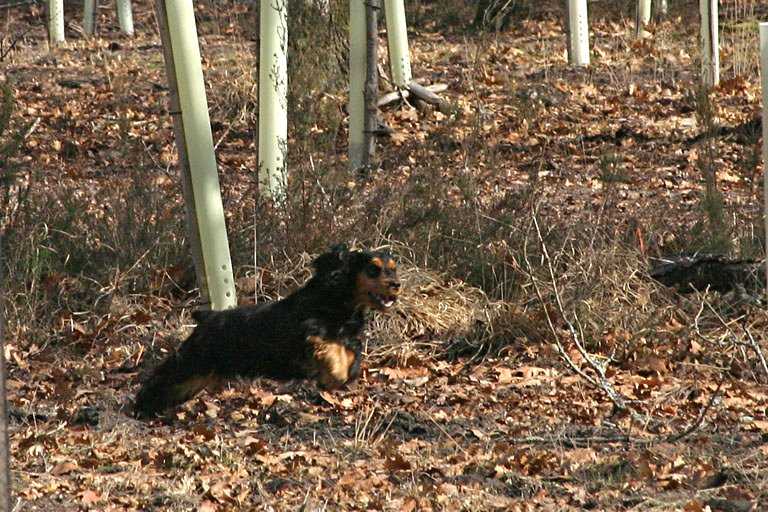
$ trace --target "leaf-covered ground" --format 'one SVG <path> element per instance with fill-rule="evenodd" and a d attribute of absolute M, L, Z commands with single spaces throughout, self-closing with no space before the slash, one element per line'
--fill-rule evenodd
<path fill-rule="evenodd" d="M 85 42 L 71 23 L 67 46 L 48 52 L 37 6 L 1 10 L 3 50 L 16 41 L 0 68 L 17 104 L 10 131 L 23 137 L 19 153 L 8 161 L 18 180 L 3 201 L 10 267 L 6 330 L 14 488 L 20 510 L 614 510 L 749 511 L 768 506 L 768 370 L 758 360 L 768 316 L 758 307 L 704 292 L 683 297 L 648 280 L 644 272 L 648 257 L 703 248 L 747 256 L 761 253 L 761 193 L 755 28 L 748 2 L 723 2 L 723 84 L 707 97 L 697 93 L 696 2 L 684 2 L 644 40 L 634 40 L 628 12 L 609 6 L 592 13 L 593 66 L 581 71 L 566 66 L 559 9 L 542 9 L 499 34 L 478 34 L 448 25 L 436 2 L 418 2 L 411 39 L 414 74 L 424 83 L 445 83 L 449 109 L 390 105 L 382 116 L 395 133 L 380 140 L 381 172 L 361 180 L 345 175 L 344 91 L 301 91 L 317 119 L 301 135 L 293 131 L 294 162 L 312 171 L 302 175 L 302 200 L 313 201 L 314 217 L 289 216 L 285 226 L 303 225 L 323 247 L 347 235 L 368 241 L 374 226 L 395 243 L 403 264 L 406 293 L 390 319 L 377 317 L 369 332 L 364 377 L 349 390 L 322 394 L 310 383 L 234 382 L 214 395 L 202 394 L 165 421 L 139 422 L 125 413 L 142 373 L 189 332 L 193 277 L 183 238 L 183 212 L 161 51 L 150 2 L 135 1 L 136 38 L 120 37 L 110 10 L 101 10 L 102 37 Z M 224 15 L 205 1 L 197 4 L 214 134 L 232 240 L 251 239 L 254 219 L 254 43 L 241 26 L 254 19 L 247 5 L 227 1 Z M 263 254 L 256 273 L 248 250 L 232 242 L 243 303 L 255 293 L 274 297 L 296 287 L 307 277 L 307 254 Z M 439 253 L 451 243 L 470 246 L 470 254 L 501 254 L 489 276 Z M 574 342 L 574 332 L 605 367 L 609 390 L 628 400 L 631 413 L 586 380 L 597 375 Z M 490 204 L 498 205 L 493 225 L 474 241 L 462 229 L 483 223 Z M 471 220 L 448 232 L 452 209 Z M 540 240 L 532 229 L 533 213 L 547 225 Z M 488 295 L 456 278 L 461 276 L 487 286 Z M 559 271 L 554 281 L 546 270 L 549 262 Z M 437 202 L 430 186 L 445 192 Z M 391 200 L 399 186 L 409 192 Z M 563 360 L 568 355 L 581 376 Z"/>

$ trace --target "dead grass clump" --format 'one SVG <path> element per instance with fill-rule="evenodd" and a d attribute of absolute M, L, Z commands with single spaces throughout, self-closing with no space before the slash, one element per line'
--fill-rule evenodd
<path fill-rule="evenodd" d="M 580 240 L 573 238 L 563 243 L 557 253 L 550 253 L 551 247 L 542 251 L 544 257 L 533 262 L 524 257 L 522 263 L 531 280 L 527 288 L 537 297 L 537 301 L 529 306 L 539 310 L 542 318 L 549 316 L 553 326 L 566 345 L 573 341 L 568 333 L 571 325 L 575 329 L 586 349 L 618 362 L 632 357 L 647 344 L 655 344 L 656 334 L 674 314 L 674 295 L 650 279 L 647 274 L 647 263 L 644 257 L 636 251 L 617 244 L 608 237 L 602 239 L 595 237 Z M 540 249 L 543 243 L 530 241 Z"/>
<path fill-rule="evenodd" d="M 70 182 L 59 190 L 42 190 L 28 195 L 20 205 L 15 223 L 6 229 L 5 271 L 14 278 L 8 282 L 8 331 L 22 340 L 22 346 L 37 339 L 46 339 L 63 324 L 62 320 L 89 312 L 89 321 L 98 324 L 100 315 L 112 315 L 116 303 L 139 304 L 151 293 L 176 299 L 186 295 L 185 288 L 193 286 L 193 273 L 185 270 L 190 268 L 181 225 L 179 207 L 168 199 L 165 192 L 146 185 L 150 180 L 145 173 L 137 173 L 126 179 L 115 176 L 109 184 L 99 184 L 89 191 L 77 190 Z"/>
<path fill-rule="evenodd" d="M 544 336 L 527 317 L 513 304 L 491 299 L 480 289 L 457 279 L 448 277 L 413 265 L 405 265 L 400 272 L 403 290 L 395 310 L 392 314 L 376 316 L 371 325 L 377 341 L 374 347 L 369 347 L 369 356 L 373 359 L 394 358 L 402 364 L 416 351 L 435 357 L 454 357 L 459 355 L 482 353 L 499 350 L 504 346 L 520 340 L 540 341 Z"/>

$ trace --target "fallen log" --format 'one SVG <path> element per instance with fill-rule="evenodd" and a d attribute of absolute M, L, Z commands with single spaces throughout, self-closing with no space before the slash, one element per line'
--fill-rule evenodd
<path fill-rule="evenodd" d="M 737 259 L 730 259 L 722 255 L 714 254 L 696 254 L 689 256 L 678 256 L 666 258 L 660 258 L 650 271 L 650 276 L 656 280 L 667 286 L 674 287 L 681 293 L 689 293 L 707 289 L 724 293 L 742 289 L 753 293 L 764 289 L 766 284 L 764 260 Z"/>
<path fill-rule="evenodd" d="M 446 102 L 435 93 L 444 92 L 449 87 L 445 84 L 435 84 L 428 86 L 423 86 L 413 81 L 408 84 L 406 89 L 392 91 L 380 97 L 376 103 L 379 108 L 386 106 L 403 98 L 407 98 L 411 96 L 428 103 L 434 104 L 440 106 Z"/>

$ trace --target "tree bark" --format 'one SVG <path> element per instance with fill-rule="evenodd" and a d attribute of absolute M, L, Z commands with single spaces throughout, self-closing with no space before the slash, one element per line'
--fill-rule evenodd
<path fill-rule="evenodd" d="M 2 245 L 2 233 L 0 233 L 0 512 L 10 512 L 12 508 L 11 506 L 10 493 L 11 484 L 10 473 L 10 457 L 8 427 L 8 410 L 6 398 L 6 376 L 4 342 L 4 291 Z"/>
<path fill-rule="evenodd" d="M 367 0 L 366 5 L 366 76 L 364 92 L 365 113 L 364 120 L 364 143 L 363 166 L 368 167 L 372 165 L 375 155 L 375 135 L 378 123 L 378 110 L 377 106 L 378 94 L 378 11 L 380 7 L 379 0 Z"/>

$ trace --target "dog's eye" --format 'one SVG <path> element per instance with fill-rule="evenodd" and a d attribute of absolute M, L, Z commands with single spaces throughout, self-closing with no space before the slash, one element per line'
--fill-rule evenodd
<path fill-rule="evenodd" d="M 374 278 L 379 277 L 382 271 L 382 268 L 378 266 L 371 264 L 369 265 L 368 265 L 366 269 L 366 273 L 369 277 Z"/>

